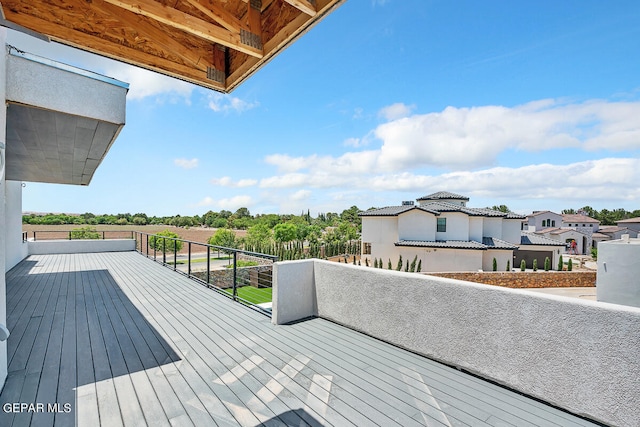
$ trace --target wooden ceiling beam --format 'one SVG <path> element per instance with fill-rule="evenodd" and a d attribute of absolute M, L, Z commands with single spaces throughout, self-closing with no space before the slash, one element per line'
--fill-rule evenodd
<path fill-rule="evenodd" d="M 150 20 L 140 15 L 119 13 L 119 21 L 125 26 L 130 28 L 140 35 L 141 39 L 139 42 L 158 49 L 166 54 L 182 59 L 185 63 L 204 68 L 212 64 L 198 51 L 190 49 L 185 49 L 183 45 L 176 40 L 168 33 L 155 25 L 153 25 L 155 21 Z M 115 7 L 101 0 L 93 0 L 91 6 L 105 15 L 113 15 Z M 130 42 L 135 45 L 135 40 Z"/>
<path fill-rule="evenodd" d="M 248 26 L 233 15 L 221 7 L 211 4 L 206 0 L 183 0 L 194 7 L 211 19 L 224 27 L 228 30 L 236 33 L 240 33 L 241 29 L 249 30 Z"/>
<path fill-rule="evenodd" d="M 317 13 L 316 6 L 307 0 L 283 0 L 286 2 L 309 16 L 314 17 Z"/>
<path fill-rule="evenodd" d="M 68 28 L 34 16 L 22 15 L 27 20 L 29 25 L 33 25 L 53 40 L 67 45 L 114 59 L 122 61 L 127 57 L 127 63 L 144 68 L 199 85 L 223 92 L 227 91 L 226 85 L 206 78 L 206 65 L 202 64 L 195 66 L 184 65 L 142 51 L 134 48 L 119 44 L 114 44 L 97 36 Z M 19 16 L 8 18 L 15 22 L 20 22 Z"/>
<path fill-rule="evenodd" d="M 107 2 L 114 5 L 137 14 L 142 15 L 160 22 L 172 27 L 201 38 L 236 50 L 257 58 L 263 58 L 263 53 L 261 47 L 256 47 L 248 31 L 242 32 L 238 34 L 173 8 L 163 5 L 152 0 L 104 0 Z"/>

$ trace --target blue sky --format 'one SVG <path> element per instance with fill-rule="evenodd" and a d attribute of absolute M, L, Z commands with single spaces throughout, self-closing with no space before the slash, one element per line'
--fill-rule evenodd
<path fill-rule="evenodd" d="M 253 213 L 339 212 L 354 205 L 363 209 L 393 205 L 437 191 L 450 191 L 470 196 L 470 206 L 480 207 L 505 204 L 518 213 L 579 207 L 640 209 L 640 1 L 506 1 L 349 0 L 228 96 L 183 82 L 58 45 L 41 42 L 10 32 L 8 42 L 23 50 L 95 71 L 130 83 L 126 125 L 88 187 L 27 183 L 23 195 L 23 210 L 36 212 L 97 213 L 144 212 L 150 215 L 189 215 L 247 207 Z"/>

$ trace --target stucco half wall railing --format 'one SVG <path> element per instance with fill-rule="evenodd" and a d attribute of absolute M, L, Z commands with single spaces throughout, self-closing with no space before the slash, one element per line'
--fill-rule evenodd
<path fill-rule="evenodd" d="M 588 418 L 610 425 L 639 426 L 638 405 L 640 401 L 640 308 L 582 300 L 409 273 L 369 268 L 318 260 L 305 260 L 275 263 L 272 323 L 285 324 L 313 316 L 324 318 L 442 362 L 460 368 Z"/>

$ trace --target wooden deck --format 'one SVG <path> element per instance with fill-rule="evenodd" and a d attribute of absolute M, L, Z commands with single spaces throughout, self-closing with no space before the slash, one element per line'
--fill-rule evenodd
<path fill-rule="evenodd" d="M 133 252 L 117 253 L 30 256 L 7 274 L 9 376 L 0 398 L 4 411 L 0 411 L 0 426 L 121 426 L 192 426 L 324 425 L 475 426 L 585 426 L 591 423 L 513 392 L 319 318 L 289 326 L 273 326 L 267 318 Z M 6 412 L 7 404 L 34 404 L 18 413 Z"/>

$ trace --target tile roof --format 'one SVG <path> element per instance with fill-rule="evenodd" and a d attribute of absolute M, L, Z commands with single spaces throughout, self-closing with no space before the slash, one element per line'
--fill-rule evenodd
<path fill-rule="evenodd" d="M 468 249 L 477 250 L 498 249 L 513 250 L 518 248 L 518 246 L 500 239 L 489 237 L 483 237 L 482 243 L 477 241 L 469 240 L 470 241 L 448 240 L 425 241 L 405 240 L 401 240 L 395 243 L 395 246 L 416 247 L 443 248 L 444 249 Z"/>
<path fill-rule="evenodd" d="M 521 245 L 532 245 L 555 246 L 565 246 L 565 243 L 560 242 L 556 240 L 534 233 L 526 232 L 521 232 Z"/>
<path fill-rule="evenodd" d="M 449 199 L 464 200 L 469 201 L 469 198 L 465 196 L 445 191 L 441 191 L 427 195 L 426 195 L 417 199 L 418 201 L 423 200 L 432 200 Z"/>
<path fill-rule="evenodd" d="M 563 222 L 571 223 L 575 222 L 590 223 L 599 223 L 601 222 L 597 220 L 582 214 L 562 214 Z"/>
<path fill-rule="evenodd" d="M 622 220 L 616 221 L 616 223 L 640 223 L 640 217 L 633 217 L 635 218 L 630 218 Z"/>
<path fill-rule="evenodd" d="M 431 213 L 435 215 L 439 215 L 439 212 L 437 211 L 419 206 L 411 205 L 404 205 L 402 206 L 390 206 L 361 212 L 357 215 L 362 216 L 397 216 L 410 210 L 416 209 Z"/>
<path fill-rule="evenodd" d="M 413 209 L 417 209 L 437 215 L 443 212 L 459 212 L 464 213 L 470 216 L 489 217 L 498 217 L 508 219 L 522 219 L 524 216 L 511 212 L 507 213 L 487 208 L 471 208 L 462 206 L 452 203 L 441 201 L 432 201 L 420 206 L 411 205 L 391 206 L 366 211 L 359 213 L 359 216 L 396 216 Z"/>
<path fill-rule="evenodd" d="M 499 239 L 492 237 L 483 237 L 482 243 L 489 249 L 502 249 L 513 250 L 518 249 L 518 246 L 512 243 Z"/>
<path fill-rule="evenodd" d="M 546 210 L 543 211 L 536 211 L 527 216 L 531 217 L 536 216 L 543 214 L 550 213 L 557 215 L 561 215 L 554 212 Z"/>

